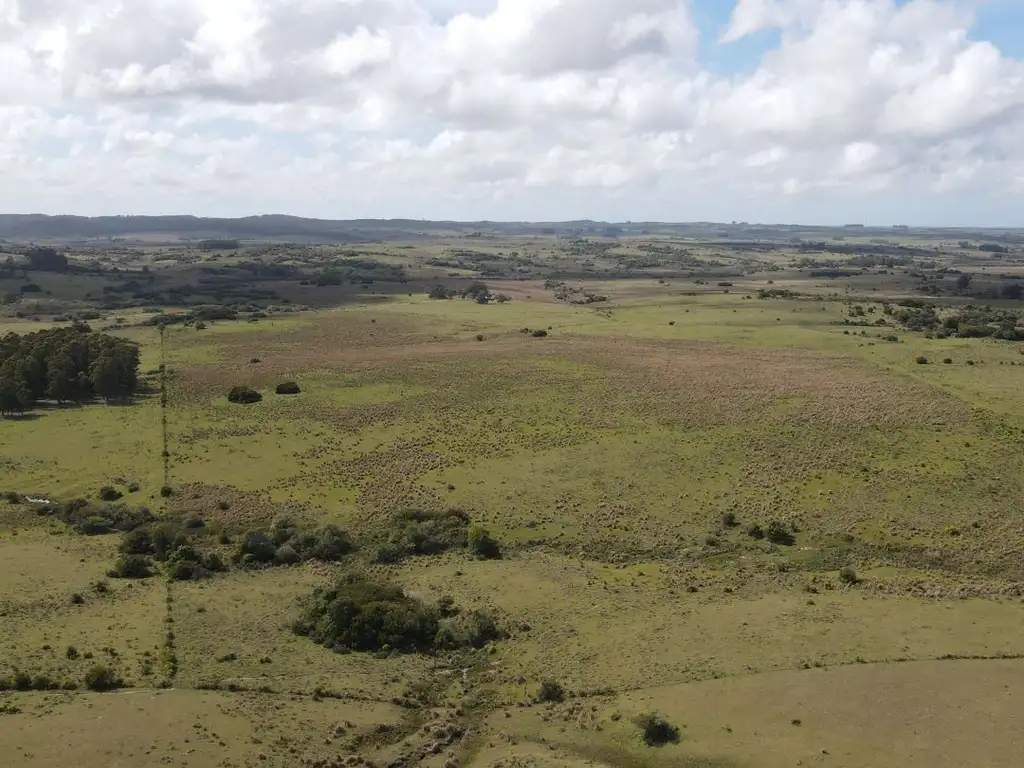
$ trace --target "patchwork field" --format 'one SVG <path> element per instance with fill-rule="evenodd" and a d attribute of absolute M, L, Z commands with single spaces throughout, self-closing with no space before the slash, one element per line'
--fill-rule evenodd
<path fill-rule="evenodd" d="M 850 302 L 814 295 L 753 299 L 761 279 L 722 292 L 692 293 L 663 280 L 593 281 L 585 285 L 609 299 L 586 307 L 557 301 L 540 281 L 491 282 L 510 302 L 437 301 L 420 293 L 262 319 L 167 326 L 117 330 L 138 344 L 154 388 L 125 405 L 50 406 L 0 421 L 0 486 L 17 497 L 0 505 L 0 683 L 0 754 L 6 766 L 45 766 L 73 759 L 84 768 L 120 765 L 667 766 L 1012 766 L 1024 750 L 1014 716 L 1024 692 L 1024 529 L 1020 514 L 1024 488 L 1024 358 L 1017 343 L 995 339 L 933 338 L 905 329 L 850 326 Z M 351 537 L 352 551 L 339 558 L 244 568 L 246 559 L 198 579 L 122 578 L 106 575 L 124 549 L 121 535 L 85 535 L 30 499 L 95 499 L 104 486 L 193 532 L 190 547 L 229 558 L 241 540 L 286 518 L 297 528 L 336 525 Z M 399 585 L 414 601 L 493 616 L 501 632 L 474 648 L 423 653 L 330 649 L 295 630 L 309 595 L 353 569 Z M 413 518 L 395 518 L 403 510 L 460 510 L 499 544 L 502 557 L 475 557 L 466 547 L 390 559 L 384 554 Z M 85 680 L 98 663 L 120 679 L 116 690 L 96 694 Z M 669 727 L 666 739 L 646 742 L 642 716 L 654 712 Z M 241 406 L 226 397 L 238 385 L 261 392 L 261 401 Z M 299 384 L 298 395 L 274 394 L 286 380 Z"/>

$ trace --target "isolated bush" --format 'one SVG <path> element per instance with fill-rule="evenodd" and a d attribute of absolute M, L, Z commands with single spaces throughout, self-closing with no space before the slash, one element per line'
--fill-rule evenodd
<path fill-rule="evenodd" d="M 165 498 L 169 497 L 174 494 L 173 488 L 167 485 L 163 485 L 160 490 L 160 495 Z"/>
<path fill-rule="evenodd" d="M 475 339 L 479 342 L 484 342 L 485 338 L 484 334 L 477 334 Z"/>
<path fill-rule="evenodd" d="M 547 679 L 541 683 L 537 698 L 541 702 L 559 703 L 565 700 L 565 692 L 563 686 L 555 680 Z"/>
<path fill-rule="evenodd" d="M 753 523 L 747 527 L 746 532 L 749 537 L 759 540 L 765 538 L 765 532 L 759 524 Z"/>
<path fill-rule="evenodd" d="M 115 488 L 111 486 L 105 486 L 100 489 L 99 496 L 102 501 L 111 502 L 119 500 L 124 495 Z"/>
<path fill-rule="evenodd" d="M 916 363 L 920 365 L 927 365 L 929 361 L 927 357 L 923 356 L 918 356 L 915 360 Z"/>
<path fill-rule="evenodd" d="M 230 402 L 238 404 L 252 404 L 262 400 L 262 395 L 258 392 L 246 386 L 235 386 L 229 392 L 227 398 Z"/>
<path fill-rule="evenodd" d="M 293 626 L 294 632 L 311 638 L 314 642 L 336 650 L 375 651 L 387 648 L 401 652 L 428 652 L 434 649 L 440 626 L 438 612 L 406 594 L 399 586 L 371 578 L 361 572 L 346 573 L 332 588 L 316 590 L 301 617 Z"/>
<path fill-rule="evenodd" d="M 98 692 L 103 692 L 118 689 L 123 683 L 110 668 L 98 665 L 88 670 L 84 677 L 84 684 L 87 689 Z"/>
<path fill-rule="evenodd" d="M 152 559 L 145 555 L 133 554 L 127 554 L 118 558 L 114 567 L 107 572 L 107 576 L 111 578 L 138 579 L 148 578 L 154 574 Z"/>
<path fill-rule="evenodd" d="M 852 567 L 847 566 L 840 569 L 839 576 L 840 581 L 847 584 L 856 584 L 860 581 L 858 575 Z"/>
<path fill-rule="evenodd" d="M 542 329 L 532 330 L 531 335 L 536 338 L 542 338 L 548 336 L 547 330 Z"/>
<path fill-rule="evenodd" d="M 21 501 L 21 496 L 17 492 L 11 491 L 3 493 L 3 497 L 6 502 L 10 504 L 19 504 Z"/>
<path fill-rule="evenodd" d="M 302 391 L 296 382 L 290 381 L 278 384 L 275 389 L 276 394 L 281 395 L 291 395 L 298 394 Z"/>
<path fill-rule="evenodd" d="M 634 722 L 641 729 L 644 741 L 648 746 L 657 747 L 663 746 L 669 743 L 678 743 L 680 739 L 680 733 L 678 728 L 656 713 L 645 713 L 638 716 Z"/>
<path fill-rule="evenodd" d="M 944 358 L 943 363 L 943 364 L 948 365 L 952 364 L 953 362 L 952 358 L 946 357 L 948 358 Z"/>
<path fill-rule="evenodd" d="M 487 529 L 478 525 L 474 525 L 469 530 L 467 539 L 470 550 L 477 556 L 484 559 L 497 559 L 501 558 L 501 552 L 500 547 L 497 541 L 493 539 Z"/>
<path fill-rule="evenodd" d="M 725 512 L 722 517 L 722 523 L 723 527 L 730 528 L 736 527 L 738 523 L 735 513 L 731 512 Z"/>
<path fill-rule="evenodd" d="M 791 545 L 795 542 L 795 538 L 789 527 L 785 523 L 775 520 L 769 523 L 765 531 L 765 537 L 773 543 L 781 545 Z"/>

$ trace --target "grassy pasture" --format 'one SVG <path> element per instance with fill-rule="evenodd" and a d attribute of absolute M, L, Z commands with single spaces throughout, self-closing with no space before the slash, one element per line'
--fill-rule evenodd
<path fill-rule="evenodd" d="M 132 687 L 123 693 L 0 693 L 20 714 L 0 714 L 0 750 L 20 766 L 49 765 L 86 743 L 85 768 L 110 764 L 113 754 L 145 766 L 168 757 L 195 765 L 291 765 L 334 753 L 333 727 L 347 719 L 355 731 L 391 724 L 355 750 L 382 760 L 415 748 L 429 712 L 395 707 L 412 686 L 430 686 L 436 707 L 459 706 L 472 732 L 413 764 L 643 766 L 903 765 L 1011 765 L 1016 746 L 1007 713 L 1024 690 L 1019 661 L 1024 559 L 1017 545 L 1024 461 L 1020 355 L 1010 342 L 929 338 L 904 332 L 888 343 L 875 330 L 846 327 L 841 302 L 745 298 L 748 286 L 690 296 L 681 281 L 638 280 L 586 284 L 610 300 L 589 307 L 560 303 L 539 282 L 500 285 L 515 300 L 502 306 L 409 297 L 270 319 L 167 329 L 169 466 L 173 496 L 163 499 L 159 398 L 140 398 L 132 405 L 45 409 L 0 423 L 0 488 L 70 499 L 115 484 L 130 502 L 240 530 L 289 515 L 311 524 L 340 523 L 360 541 L 377 541 L 397 509 L 461 507 L 503 543 L 504 559 L 480 562 L 460 553 L 368 567 L 429 600 L 449 595 L 464 608 L 488 608 L 512 630 L 463 675 L 442 658 L 334 654 L 291 632 L 301 599 L 336 575 L 337 566 L 309 565 L 231 573 L 200 582 L 110 581 L 108 593 L 94 590 L 116 555 L 116 537 L 80 537 L 53 520 L 0 500 L 0 677 L 11 667 L 78 682 L 88 661 L 66 658 L 69 644 L 116 669 Z M 683 728 L 681 744 L 655 749 L 641 743 L 631 718 L 651 709 Z M 548 677 L 581 696 L 555 706 L 524 706 Z M 144 370 L 160 365 L 156 330 L 125 329 L 144 346 Z M 753 537 L 748 528 L 776 521 L 789 526 L 792 546 Z M 262 402 L 238 407 L 224 397 L 234 384 L 261 390 Z M 277 382 L 298 381 L 299 395 L 274 395 Z M 172 631 L 176 674 L 161 663 Z M 843 566 L 855 567 L 860 584 L 838 578 Z M 99 718 L 118 727 L 88 737 Z"/>

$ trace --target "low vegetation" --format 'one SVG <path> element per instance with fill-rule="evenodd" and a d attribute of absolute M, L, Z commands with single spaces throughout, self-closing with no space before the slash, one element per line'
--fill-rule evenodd
<path fill-rule="evenodd" d="M 432 653 L 436 651 L 483 647 L 488 642 L 499 639 L 502 635 L 492 617 L 480 611 L 462 612 L 448 606 L 430 605 L 407 594 L 401 587 L 356 571 L 351 571 L 342 576 L 332 588 L 315 590 L 301 617 L 294 624 L 294 631 L 336 652 L 361 651 L 365 652 L 392 651 L 403 653 Z"/>

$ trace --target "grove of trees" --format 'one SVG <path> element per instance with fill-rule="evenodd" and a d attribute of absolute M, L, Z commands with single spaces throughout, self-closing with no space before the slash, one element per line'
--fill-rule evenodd
<path fill-rule="evenodd" d="M 0 338 L 0 414 L 23 412 L 40 400 L 47 399 L 60 403 L 85 401 L 98 396 L 107 401 L 129 397 L 136 392 L 138 385 L 139 349 L 137 345 L 122 338 L 93 331 L 83 324 L 68 327 L 43 330 L 24 335 L 10 333 Z"/>

